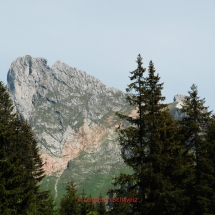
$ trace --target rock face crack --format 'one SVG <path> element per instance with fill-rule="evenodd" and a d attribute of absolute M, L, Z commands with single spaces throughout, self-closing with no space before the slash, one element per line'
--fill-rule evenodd
<path fill-rule="evenodd" d="M 53 100 L 49 99 L 51 98 L 46 98 L 46 100 L 54 104 L 58 103 L 57 102 Z"/>

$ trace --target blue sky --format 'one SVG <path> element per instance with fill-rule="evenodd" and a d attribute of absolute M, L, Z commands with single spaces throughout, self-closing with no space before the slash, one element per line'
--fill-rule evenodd
<path fill-rule="evenodd" d="M 206 105 L 215 111 L 215 94 L 214 90 L 215 70 L 215 0 L 179 0 L 100 0 L 37 0 L 31 1 L 27 0 L 11 1 L 1 0 L 0 5 L 0 80 L 6 83 L 7 73 L 11 63 L 18 57 L 28 55 L 35 57 L 45 57 L 51 67 L 55 61 L 60 60 L 69 65 L 85 71 L 101 80 L 104 84 L 117 88 L 123 91 L 130 82 L 129 77 L 129 71 L 136 69 L 136 58 L 139 53 L 143 56 L 144 67 L 148 68 L 149 61 L 153 60 L 156 70 L 164 83 L 163 95 L 167 97 L 166 102 L 172 102 L 174 94 L 186 94 L 194 82 L 198 87 L 199 95 L 206 98 Z"/>

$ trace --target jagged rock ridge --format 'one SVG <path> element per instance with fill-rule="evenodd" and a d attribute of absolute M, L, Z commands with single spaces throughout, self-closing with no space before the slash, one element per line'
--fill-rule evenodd
<path fill-rule="evenodd" d="M 125 96 L 123 92 L 114 88 L 108 87 L 99 80 L 83 71 L 71 67 L 60 61 L 55 62 L 51 69 L 47 64 L 47 60 L 43 58 L 34 58 L 27 55 L 18 58 L 12 63 L 8 73 L 8 88 L 17 110 L 23 117 L 29 121 L 38 140 L 47 171 L 50 174 L 66 167 L 68 161 L 72 159 L 78 155 L 80 151 L 90 147 L 98 147 L 102 142 L 102 137 L 109 134 L 108 129 L 114 126 L 113 112 L 121 110 L 125 105 Z M 109 126 L 104 126 L 105 122 Z"/>
<path fill-rule="evenodd" d="M 183 102 L 184 98 L 185 100 L 185 95 L 177 94 L 176 94 L 173 99 L 173 102 Z"/>

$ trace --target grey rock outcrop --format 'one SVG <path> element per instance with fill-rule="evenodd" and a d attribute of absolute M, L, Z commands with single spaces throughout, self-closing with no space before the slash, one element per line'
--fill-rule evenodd
<path fill-rule="evenodd" d="M 43 58 L 34 58 L 27 55 L 18 58 L 12 63 L 7 76 L 8 84 L 8 88 L 17 110 L 23 118 L 29 121 L 38 140 L 42 151 L 47 153 L 48 152 L 57 156 L 61 156 L 67 142 L 71 141 L 78 147 L 83 148 L 79 140 L 79 129 L 84 126 L 85 136 L 89 135 L 86 130 L 90 133 L 95 127 L 99 127 L 103 118 L 111 112 L 120 110 L 125 104 L 125 97 L 124 93 L 117 89 L 106 86 L 99 80 L 83 71 L 71 67 L 60 61 L 55 62 L 51 69 L 47 64 L 47 60 Z"/>
<path fill-rule="evenodd" d="M 172 116 L 173 116 L 175 120 L 179 120 L 183 117 L 185 116 L 185 112 L 184 114 L 181 110 L 183 103 L 184 98 L 185 100 L 185 95 L 184 95 L 179 94 L 175 95 L 173 99 L 173 103 L 170 103 L 169 106 L 170 112 Z"/>
<path fill-rule="evenodd" d="M 34 109 L 33 98 L 38 88 L 41 84 L 42 81 L 46 79 L 46 76 L 49 76 L 51 72 L 50 68 L 47 65 L 47 60 L 43 58 L 32 58 L 31 56 L 27 55 L 23 57 L 18 58 L 12 63 L 7 76 L 8 89 L 11 94 L 17 110 L 24 118 L 29 120 Z"/>
<path fill-rule="evenodd" d="M 173 99 L 173 102 L 183 102 L 184 98 L 185 98 L 185 95 L 177 94 L 176 94 Z"/>
<path fill-rule="evenodd" d="M 113 112 L 117 111 L 130 113 L 131 109 L 126 103 L 125 98 L 125 94 L 119 90 L 105 85 L 99 80 L 83 71 L 71 67 L 60 61 L 55 62 L 53 66 L 49 67 L 45 58 L 34 58 L 28 55 L 18 58 L 12 63 L 7 76 L 8 85 L 8 89 L 15 107 L 21 116 L 29 122 L 36 137 L 37 138 L 47 177 L 45 177 L 41 185 L 47 187 L 52 180 L 50 187 L 55 193 L 55 197 L 59 198 L 58 190 L 62 195 L 61 191 L 65 185 L 60 182 L 64 176 L 64 171 L 68 172 L 68 166 L 71 160 L 79 160 L 80 167 L 76 166 L 75 169 L 81 168 L 81 171 L 69 171 L 68 178 L 75 177 L 77 172 L 77 184 L 81 182 L 85 184 L 84 174 L 91 168 L 91 177 L 97 177 L 97 168 L 101 168 L 105 169 L 105 174 L 110 178 L 119 171 L 114 167 L 116 162 L 118 167 L 122 169 L 127 168 L 120 158 L 120 150 L 117 144 L 116 137 L 114 132 L 115 127 L 118 123 L 118 119 Z M 100 183 L 95 183 L 92 181 L 89 187 L 95 189 L 101 187 Z M 101 166 L 102 157 L 106 159 L 106 163 Z M 84 160 L 81 158 L 80 153 L 85 153 Z M 89 161 L 93 162 L 92 167 L 89 166 Z M 105 180 L 106 176 L 102 176 L 101 181 Z M 94 171 L 93 166 L 96 166 Z"/>

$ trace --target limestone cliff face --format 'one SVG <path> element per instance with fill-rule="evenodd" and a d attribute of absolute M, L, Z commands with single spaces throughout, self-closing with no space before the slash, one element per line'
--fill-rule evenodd
<path fill-rule="evenodd" d="M 173 103 L 170 103 L 169 106 L 169 110 L 171 114 L 174 118 L 175 120 L 179 120 L 183 117 L 185 116 L 185 112 L 184 114 L 181 110 L 183 103 L 183 101 L 185 97 L 185 95 L 184 95 L 179 94 L 175 95 L 173 99 Z"/>
<path fill-rule="evenodd" d="M 38 140 L 45 166 L 46 173 L 50 175 L 55 172 L 62 171 L 66 168 L 68 161 L 78 156 L 81 151 L 91 148 L 96 148 L 109 138 L 104 139 L 104 136 L 108 136 L 118 122 L 113 115 L 115 111 L 119 111 L 126 106 L 124 93 L 117 89 L 106 86 L 99 80 L 83 71 L 71 67 L 60 61 L 55 62 L 53 66 L 49 67 L 45 58 L 34 58 L 28 55 L 18 58 L 12 63 L 8 73 L 8 88 L 16 108 L 23 118 L 28 120 Z"/>
<path fill-rule="evenodd" d="M 175 95 L 173 100 L 174 102 L 178 102 L 179 103 L 175 106 L 179 109 L 181 109 L 183 104 L 183 100 L 185 99 L 185 96 L 180 94 L 176 94 L 178 95 Z"/>

